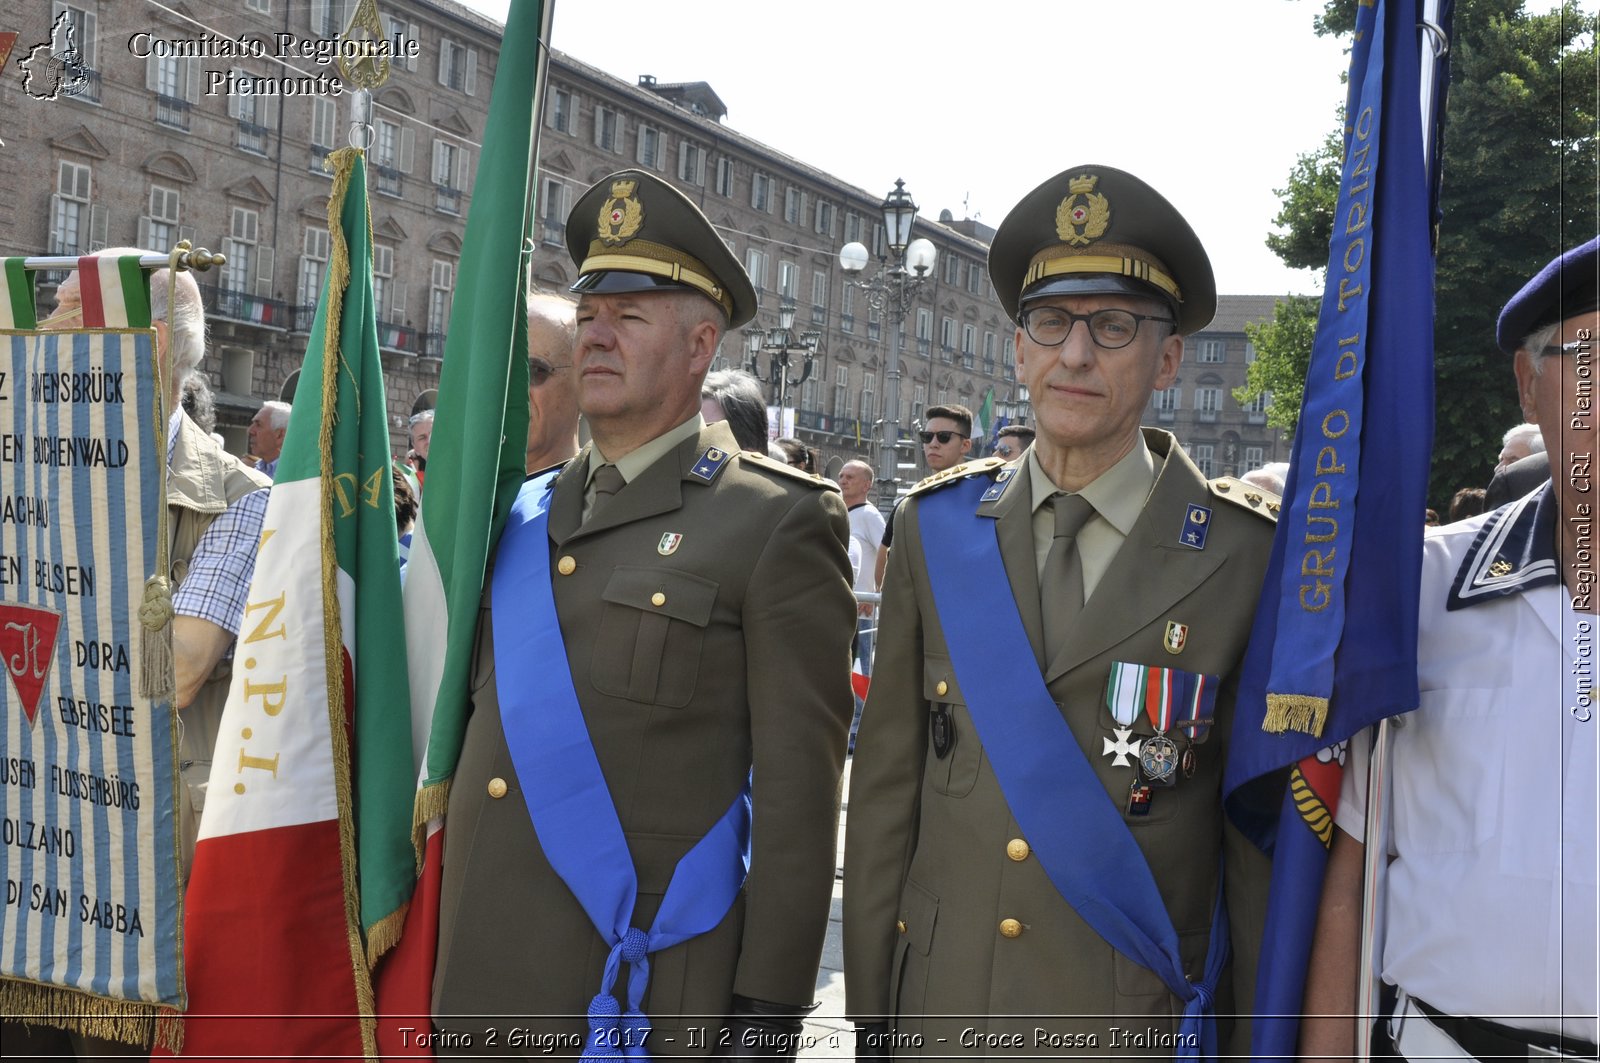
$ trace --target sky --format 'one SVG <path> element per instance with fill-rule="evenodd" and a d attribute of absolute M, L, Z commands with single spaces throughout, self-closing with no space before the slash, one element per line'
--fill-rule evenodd
<path fill-rule="evenodd" d="M 707 81 L 729 108 L 724 124 L 882 198 L 901 177 L 928 219 L 944 210 L 995 226 L 1026 193 L 1060 171 L 1090 164 L 1118 167 L 1142 177 L 1175 204 L 1206 244 L 1222 294 L 1268 294 L 1318 291 L 1317 273 L 1285 268 L 1264 244 L 1297 154 L 1314 150 L 1334 127 L 1343 97 L 1344 44 L 1312 32 L 1322 0 L 1096 0 L 988 0 L 972 6 L 881 0 L 815 0 L 781 4 L 763 0 L 555 0 L 551 47 L 633 84 L 646 73 L 662 82 Z M 466 0 L 472 6 L 503 22 L 509 0 Z"/>

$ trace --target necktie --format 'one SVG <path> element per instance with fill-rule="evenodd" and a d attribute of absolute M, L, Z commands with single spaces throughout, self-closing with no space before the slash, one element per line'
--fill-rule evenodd
<path fill-rule="evenodd" d="M 596 469 L 593 479 L 595 494 L 588 513 L 585 519 L 592 519 L 626 483 L 617 465 L 606 463 Z"/>
<path fill-rule="evenodd" d="M 1053 541 L 1047 556 L 1040 583 L 1045 660 L 1051 659 L 1070 633 L 1084 603 L 1084 586 L 1081 560 L 1075 539 L 1083 525 L 1094 513 L 1093 505 L 1080 495 L 1057 492 L 1048 500 L 1053 510 L 1055 527 Z"/>

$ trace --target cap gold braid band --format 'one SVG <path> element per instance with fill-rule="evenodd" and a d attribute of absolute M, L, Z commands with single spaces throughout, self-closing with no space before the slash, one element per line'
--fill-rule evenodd
<path fill-rule="evenodd" d="M 717 280 L 702 262 L 673 248 L 645 241 L 629 241 L 630 250 L 643 251 L 647 254 L 625 254 L 609 251 L 601 240 L 591 242 L 589 253 L 579 268 L 580 275 L 602 271 L 616 271 L 642 273 L 665 278 L 687 285 L 704 294 L 720 305 L 731 319 L 733 312 L 733 297 Z"/>
<path fill-rule="evenodd" d="M 1063 243 L 1048 247 L 1036 254 L 1022 281 L 1022 289 L 1024 293 L 1035 283 L 1044 279 L 1065 274 L 1094 273 L 1128 276 L 1150 284 L 1181 304 L 1183 297 L 1177 282 L 1167 271 L 1163 262 L 1133 247 L 1101 244 L 1095 250 L 1102 252 L 1121 252 L 1116 255 L 1079 253 Z"/>

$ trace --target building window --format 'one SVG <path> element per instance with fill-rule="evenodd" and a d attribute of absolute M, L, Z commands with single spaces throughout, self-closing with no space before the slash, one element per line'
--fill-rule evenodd
<path fill-rule="evenodd" d="M 871 249 L 872 254 L 880 259 L 884 258 L 887 253 L 886 232 L 881 222 L 873 225 Z"/>
<path fill-rule="evenodd" d="M 834 222 L 834 205 L 819 200 L 815 205 L 814 216 L 814 229 L 818 234 L 831 238 L 833 234 Z"/>
<path fill-rule="evenodd" d="M 256 247 L 259 241 L 259 215 L 257 211 L 245 208 L 234 207 L 232 211 L 230 235 L 225 242 L 226 261 L 221 278 L 221 287 L 230 293 L 249 294 L 251 290 L 251 268 Z"/>
<path fill-rule="evenodd" d="M 57 1 L 51 4 L 51 28 L 54 35 L 50 43 L 51 55 L 58 55 L 68 50 L 70 44 L 75 46 L 90 77 L 88 90 L 67 98 L 98 100 L 97 47 L 97 12 Z M 58 21 L 64 13 L 69 18 L 66 27 L 57 31 Z M 13 54 L 13 60 L 19 60 L 20 56 Z"/>
<path fill-rule="evenodd" d="M 270 97 L 252 95 L 230 94 L 228 98 L 230 116 L 237 121 L 236 146 L 243 151 L 257 155 L 266 156 L 268 152 L 270 129 L 273 123 L 273 107 L 275 100 Z M 234 74 L 241 78 L 253 77 L 247 72 L 237 69 Z"/>
<path fill-rule="evenodd" d="M 247 10 L 261 14 L 267 15 L 271 15 L 271 0 L 245 0 L 245 6 Z"/>
<path fill-rule="evenodd" d="M 1222 389 L 1218 387 L 1196 387 L 1195 400 L 1195 407 L 1201 421 L 1215 421 L 1220 410 L 1222 401 Z"/>
<path fill-rule="evenodd" d="M 1193 457 L 1197 468 L 1203 477 L 1208 477 L 1214 476 L 1214 444 L 1195 444 L 1193 448 Z"/>
<path fill-rule="evenodd" d="M 913 419 L 921 420 L 926 406 L 926 386 L 921 383 L 916 383 L 913 388 L 911 415 Z"/>
<path fill-rule="evenodd" d="M 753 247 L 747 250 L 746 263 L 746 270 L 750 277 L 752 284 L 758 292 L 764 291 L 765 287 L 768 257 L 765 252 Z"/>
<path fill-rule="evenodd" d="M 302 254 L 300 258 L 296 301 L 298 306 L 314 308 L 319 302 L 324 281 L 326 266 L 330 252 L 330 238 L 328 229 L 308 226 L 304 232 Z M 309 322 L 305 327 L 309 330 Z"/>
<path fill-rule="evenodd" d="M 976 327 L 970 324 L 964 324 L 962 328 L 961 347 L 963 366 L 968 369 L 973 369 L 976 351 Z"/>
<path fill-rule="evenodd" d="M 1197 351 L 1197 362 L 1205 364 L 1215 364 L 1224 362 L 1224 341 L 1217 339 L 1200 339 L 1196 341 Z"/>
<path fill-rule="evenodd" d="M 687 184 L 702 186 L 705 180 L 705 152 L 703 148 L 687 140 L 680 140 L 678 174 L 679 180 Z"/>
<path fill-rule="evenodd" d="M 373 288 L 373 302 L 375 315 L 381 320 L 385 317 L 385 311 L 390 309 L 393 301 L 393 247 L 375 243 L 372 248 Z"/>
<path fill-rule="evenodd" d="M 52 198 L 50 254 L 82 254 L 87 248 L 89 223 L 91 212 L 90 201 L 92 184 L 90 166 L 61 161 L 58 172 L 58 189 Z"/>
<path fill-rule="evenodd" d="M 598 148 L 616 153 L 621 152 L 621 118 L 619 112 L 609 107 L 597 105 L 594 114 L 594 142 Z"/>
<path fill-rule="evenodd" d="M 841 315 L 840 328 L 843 333 L 853 333 L 855 289 L 847 280 L 843 288 L 841 303 Z"/>
<path fill-rule="evenodd" d="M 310 167 L 314 172 L 328 173 L 321 164 L 327 155 L 338 147 L 337 132 L 337 109 L 333 99 L 318 96 L 311 99 L 310 156 Z"/>
<path fill-rule="evenodd" d="M 477 49 L 460 44 L 443 36 L 440 40 L 440 59 L 438 77 L 439 84 L 471 96 L 475 95 L 477 63 Z"/>
<path fill-rule="evenodd" d="M 863 229 L 861 216 L 853 212 L 846 212 L 844 224 L 844 238 L 846 242 L 861 242 L 863 238 Z"/>
<path fill-rule="evenodd" d="M 757 172 L 752 175 L 751 205 L 753 209 L 770 213 L 773 208 L 772 179 L 769 175 Z"/>
<path fill-rule="evenodd" d="M 659 130 L 645 125 L 639 125 L 636 136 L 636 161 L 643 167 L 654 170 L 661 168 L 662 152 L 662 136 Z"/>
<path fill-rule="evenodd" d="M 551 93 L 549 120 L 551 127 L 560 133 L 572 134 L 575 130 L 576 108 L 574 94 L 568 90 L 557 88 Z"/>
<path fill-rule="evenodd" d="M 881 322 L 882 318 L 881 311 L 869 303 L 868 310 L 868 339 L 874 342 L 879 341 L 881 334 Z M 902 326 L 902 337 L 903 335 L 903 324 Z"/>
<path fill-rule="evenodd" d="M 406 42 L 416 41 L 420 43 L 422 36 L 420 26 L 386 14 L 382 16 L 386 38 L 393 47 L 392 63 L 395 68 L 415 72 L 418 67 L 418 58 L 411 54 Z"/>
<path fill-rule="evenodd" d="M 1245 345 L 1244 354 L 1244 360 L 1246 364 L 1253 364 L 1257 356 L 1256 348 L 1253 342 L 1247 340 Z"/>
<path fill-rule="evenodd" d="M 798 270 L 794 263 L 786 261 L 780 261 L 779 268 L 779 295 L 787 302 L 792 302 L 797 298 L 798 282 L 797 284 Z"/>
<path fill-rule="evenodd" d="M 180 196 L 177 190 L 151 185 L 148 214 L 140 220 L 138 243 L 139 247 L 161 252 L 169 252 L 178 240 L 178 227 L 180 207 Z"/>
<path fill-rule="evenodd" d="M 382 194 L 397 197 L 403 195 L 403 175 L 410 172 L 413 162 L 415 134 L 414 130 L 380 118 L 374 121 L 375 130 L 374 155 L 377 172 L 376 191 Z"/>
<path fill-rule="evenodd" d="M 727 157 L 721 157 L 717 160 L 715 180 L 715 189 L 717 193 L 725 197 L 732 197 L 734 187 L 734 163 L 732 159 Z"/>
<path fill-rule="evenodd" d="M 1260 446 L 1246 446 L 1244 450 L 1244 466 L 1242 471 L 1247 472 L 1262 468 L 1264 464 L 1264 448 Z"/>
<path fill-rule="evenodd" d="M 1162 421 L 1172 421 L 1181 406 L 1181 388 L 1174 386 L 1163 390 L 1155 392 L 1153 396 L 1153 405 L 1158 414 L 1158 419 Z"/>
<path fill-rule="evenodd" d="M 442 139 L 436 139 L 434 143 L 433 176 L 436 209 L 443 213 L 455 215 L 462 213 L 463 190 L 469 186 L 468 168 L 471 154 L 466 148 Z"/>
<path fill-rule="evenodd" d="M 990 374 L 994 372 L 995 364 L 996 334 L 991 330 L 985 330 L 983 341 L 984 372 Z"/>
<path fill-rule="evenodd" d="M 1266 413 L 1271 404 L 1272 397 L 1270 391 L 1264 391 L 1251 399 L 1243 408 L 1249 423 L 1256 424 L 1266 423 Z"/>
<path fill-rule="evenodd" d="M 863 374 L 860 396 L 860 417 L 863 421 L 870 422 L 876 418 L 875 388 L 875 373 L 869 372 Z"/>
<path fill-rule="evenodd" d="M 357 0 L 311 0 L 310 9 L 310 27 L 313 35 L 326 39 L 336 38 L 343 34 L 349 23 L 357 4 Z"/>
<path fill-rule="evenodd" d="M 846 418 L 851 415 L 851 407 L 849 385 L 849 366 L 840 365 L 835 368 L 835 377 L 833 401 L 833 413 L 835 417 Z"/>
<path fill-rule="evenodd" d="M 447 330 L 453 290 L 454 263 L 443 260 L 434 260 L 432 264 L 428 318 L 428 331 L 436 336 L 442 337 Z"/>
<path fill-rule="evenodd" d="M 955 322 L 947 316 L 943 316 L 940 322 L 940 346 L 943 360 L 949 362 L 955 348 Z"/>
<path fill-rule="evenodd" d="M 803 214 L 804 194 L 801 190 L 791 185 L 785 189 L 784 206 L 784 219 L 788 224 L 799 225 Z"/>
<path fill-rule="evenodd" d="M 976 295 L 981 293 L 984 273 L 978 262 L 968 264 L 966 285 L 968 293 Z"/>
<path fill-rule="evenodd" d="M 829 275 L 826 271 L 816 270 L 813 274 L 812 297 L 812 315 L 811 319 L 814 324 L 825 324 L 827 320 L 827 303 L 829 288 Z"/>
<path fill-rule="evenodd" d="M 155 119 L 160 124 L 185 131 L 190 130 L 190 114 L 198 93 L 198 73 L 194 59 L 152 55 L 146 61 L 146 86 L 156 101 Z"/>
<path fill-rule="evenodd" d="M 947 285 L 958 285 L 961 260 L 955 255 L 948 254 L 944 256 L 943 283 Z"/>
<path fill-rule="evenodd" d="M 548 177 L 543 183 L 543 194 L 540 199 L 538 212 L 541 218 L 542 241 L 545 245 L 558 247 L 564 245 L 567 188 L 561 181 Z"/>
<path fill-rule="evenodd" d="M 925 355 L 930 354 L 933 332 L 933 313 L 931 309 L 925 308 L 917 308 L 914 330 L 918 354 Z"/>

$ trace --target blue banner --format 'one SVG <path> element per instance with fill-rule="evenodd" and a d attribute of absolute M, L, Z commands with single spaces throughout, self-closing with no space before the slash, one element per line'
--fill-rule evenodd
<path fill-rule="evenodd" d="M 1433 264 L 1431 244 L 1434 181 L 1424 163 L 1420 91 L 1420 0 L 1379 0 L 1360 6 L 1350 69 L 1346 148 L 1326 284 L 1281 517 L 1242 675 L 1224 791 L 1230 815 L 1263 848 L 1276 853 L 1256 999 L 1252 1054 L 1259 1059 L 1294 1058 L 1308 955 L 1337 800 L 1343 742 L 1362 727 L 1416 707 L 1417 602 L 1433 419 Z M 1381 446 L 1363 446 L 1366 426 L 1381 434 Z"/>
<path fill-rule="evenodd" d="M 6 892 L 0 916 L 0 996 L 10 1012 L 61 1015 L 60 1024 L 128 1040 L 156 1015 L 156 1006 L 183 1004 L 175 717 L 169 702 L 154 703 L 138 694 L 143 581 L 157 566 L 164 432 L 157 430 L 151 330 L 4 334 L 0 371 L 0 656 L 6 671 L 0 739 L 0 872 Z"/>

